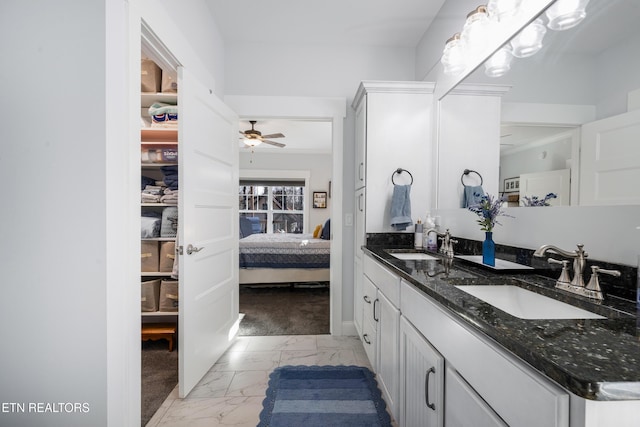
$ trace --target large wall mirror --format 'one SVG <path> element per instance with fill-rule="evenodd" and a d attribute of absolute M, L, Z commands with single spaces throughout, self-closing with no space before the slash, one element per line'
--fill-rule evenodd
<path fill-rule="evenodd" d="M 539 17 L 544 29 L 543 47 L 533 56 L 512 59 L 509 70 L 501 77 L 487 77 L 483 64 L 464 80 L 464 84 L 490 84 L 511 86 L 501 99 L 500 161 L 498 189 L 509 197 L 511 207 L 528 205 L 534 196 L 541 199 L 551 192 L 558 196 L 548 200 L 550 205 L 592 206 L 597 205 L 640 205 L 640 193 L 636 184 L 640 181 L 640 24 L 640 2 L 636 0 L 590 0 L 586 7 L 586 17 L 575 27 L 559 32 L 545 27 L 549 20 L 544 11 Z"/>

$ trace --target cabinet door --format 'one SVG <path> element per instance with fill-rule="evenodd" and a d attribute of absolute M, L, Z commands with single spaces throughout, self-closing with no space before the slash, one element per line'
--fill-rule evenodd
<path fill-rule="evenodd" d="M 435 426 L 442 427 L 444 423 L 444 359 L 412 325 L 403 316 L 400 321 L 400 425 L 408 427 L 430 427 Z"/>
<path fill-rule="evenodd" d="M 361 259 L 356 257 L 354 261 L 354 324 L 358 334 L 362 337 L 362 326 L 364 305 L 363 280 L 362 262 Z"/>
<path fill-rule="evenodd" d="M 365 222 L 365 189 L 362 188 L 356 191 L 355 208 L 354 226 L 355 238 L 354 243 L 355 247 L 354 248 L 356 257 L 362 258 L 362 251 L 361 247 L 365 244 L 366 237 Z"/>
<path fill-rule="evenodd" d="M 377 332 L 378 334 L 378 354 L 377 358 L 378 366 L 377 375 L 378 381 L 383 392 L 391 413 L 395 419 L 398 419 L 399 374 L 399 336 L 400 312 L 380 290 L 378 291 L 377 315 L 379 319 Z"/>
<path fill-rule="evenodd" d="M 365 160 L 366 156 L 366 131 L 367 121 L 366 116 L 367 106 L 366 108 L 367 101 L 366 94 L 365 96 L 357 108 L 355 122 L 355 188 L 357 189 L 365 186 L 366 168 Z"/>
<path fill-rule="evenodd" d="M 377 331 L 379 316 L 378 306 L 379 302 L 377 298 L 377 288 L 363 273 L 362 277 L 363 299 L 362 341 L 366 352 L 374 372 L 377 372 Z"/>
<path fill-rule="evenodd" d="M 447 421 L 447 427 L 464 427 L 468 426 L 481 427 L 507 427 L 507 425 L 495 412 L 452 367 L 447 365 L 445 379 L 445 418 Z"/>

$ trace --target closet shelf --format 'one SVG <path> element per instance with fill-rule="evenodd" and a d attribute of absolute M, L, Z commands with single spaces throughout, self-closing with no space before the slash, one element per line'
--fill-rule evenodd
<path fill-rule="evenodd" d="M 141 107 L 146 108 L 150 107 L 153 103 L 158 102 L 169 104 L 177 105 L 178 99 L 178 93 L 152 93 L 146 92 L 141 94 Z"/>
<path fill-rule="evenodd" d="M 141 277 L 170 277 L 172 273 L 170 272 L 141 272 Z"/>
<path fill-rule="evenodd" d="M 141 312 L 142 317 L 165 316 L 178 316 L 179 312 L 164 312 L 158 311 L 156 312 Z"/>
<path fill-rule="evenodd" d="M 141 238 L 142 241 L 175 241 L 175 237 L 155 237 L 153 238 Z M 170 206 L 172 205 L 168 205 L 166 206 Z"/>
<path fill-rule="evenodd" d="M 172 143 L 176 144 L 178 141 L 178 128 L 141 128 L 141 142 L 144 143 Z"/>
<path fill-rule="evenodd" d="M 166 166 L 174 166 L 178 165 L 178 163 L 172 162 L 168 162 L 166 163 L 141 163 L 141 168 L 156 169 Z"/>

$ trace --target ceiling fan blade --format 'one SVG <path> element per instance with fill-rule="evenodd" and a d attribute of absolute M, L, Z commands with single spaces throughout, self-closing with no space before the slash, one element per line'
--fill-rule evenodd
<path fill-rule="evenodd" d="M 285 144 L 277 142 L 264 139 L 262 141 L 263 143 L 278 147 L 283 148 L 281 147 L 285 147 Z"/>
<path fill-rule="evenodd" d="M 266 139 L 273 138 L 281 138 L 286 137 L 281 133 L 274 133 L 276 134 L 262 135 L 262 138 L 268 138 Z"/>

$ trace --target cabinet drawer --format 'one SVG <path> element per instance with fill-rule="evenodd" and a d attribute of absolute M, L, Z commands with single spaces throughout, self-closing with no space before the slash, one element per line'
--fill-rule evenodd
<path fill-rule="evenodd" d="M 364 273 L 375 285 L 389 300 L 394 306 L 399 307 L 400 305 L 400 278 L 385 268 L 379 263 L 369 256 L 368 255 L 364 257 Z"/>
<path fill-rule="evenodd" d="M 493 342 L 474 331 L 440 307 L 437 303 L 404 281 L 401 288 L 402 313 L 438 350 L 469 384 L 509 426 L 539 426 L 568 427 L 569 396 L 567 392 L 547 379 L 528 365 L 520 361 Z"/>

